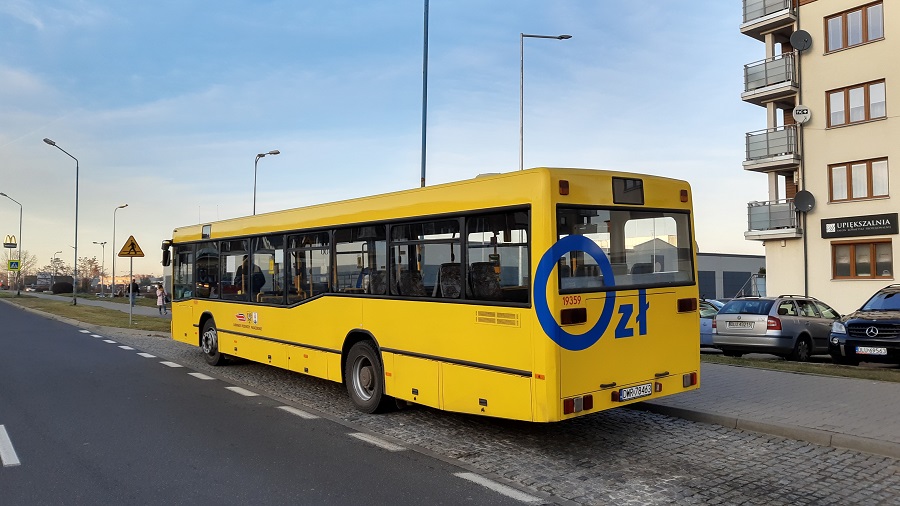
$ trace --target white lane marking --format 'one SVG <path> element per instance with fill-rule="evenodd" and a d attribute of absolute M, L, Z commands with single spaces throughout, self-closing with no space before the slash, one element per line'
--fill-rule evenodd
<path fill-rule="evenodd" d="M 260 395 L 256 393 L 242 388 L 240 387 L 230 386 L 232 387 L 226 387 L 226 389 L 239 394 L 243 396 L 252 397 L 252 396 L 256 396 Z"/>
<path fill-rule="evenodd" d="M 138 353 L 136 354 L 145 358 L 156 358 L 156 356 L 148 353 Z"/>
<path fill-rule="evenodd" d="M 160 363 L 169 367 L 175 368 L 179 368 L 183 367 L 183 366 L 177 363 L 168 361 L 162 361 Z"/>
<path fill-rule="evenodd" d="M 310 413 L 298 409 L 290 406 L 279 406 L 278 409 L 282 410 L 300 417 L 306 419 L 315 419 L 319 418 L 319 417 Z"/>
<path fill-rule="evenodd" d="M 79 330 L 79 332 L 84 333 L 91 333 L 91 331 L 87 330 Z"/>
<path fill-rule="evenodd" d="M 407 450 L 406 448 L 389 442 L 364 433 L 350 433 L 349 435 L 360 440 L 392 452 Z"/>
<path fill-rule="evenodd" d="M 104 340 L 105 343 L 116 344 L 117 342 L 118 341 L 110 340 L 106 339 L 108 340 Z"/>
<path fill-rule="evenodd" d="M 2 463 L 4 467 L 19 466 L 20 462 L 9 437 L 4 425 L 0 425 L 0 463 Z"/>
<path fill-rule="evenodd" d="M 188 373 L 188 374 L 196 378 L 203 380 L 214 380 L 215 378 L 209 376 L 201 373 L 196 372 Z"/>
<path fill-rule="evenodd" d="M 99 339 L 103 339 L 105 337 L 98 335 L 92 335 L 92 337 Z"/>
<path fill-rule="evenodd" d="M 91 334 L 91 337 L 98 338 L 102 338 L 102 336 L 95 334 Z"/>
<path fill-rule="evenodd" d="M 545 502 L 541 499 L 530 495 L 510 487 L 493 481 L 473 473 L 454 473 L 454 476 L 464 479 L 483 486 L 489 489 L 515 500 L 527 503 L 540 503 Z"/>
<path fill-rule="evenodd" d="M 129 346 L 125 346 L 123 345 L 118 347 L 124 350 L 133 350 L 135 349 Z"/>

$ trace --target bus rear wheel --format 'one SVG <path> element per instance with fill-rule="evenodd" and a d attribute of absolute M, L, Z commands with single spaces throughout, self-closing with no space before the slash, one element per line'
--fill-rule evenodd
<path fill-rule="evenodd" d="M 352 346 L 347 356 L 344 374 L 346 386 L 350 397 L 357 409 L 366 413 L 376 413 L 386 411 L 392 399 L 384 393 L 384 376 L 383 367 L 376 349 L 371 341 L 360 341 Z"/>
<path fill-rule="evenodd" d="M 200 343 L 201 350 L 207 363 L 214 366 L 222 365 L 227 358 L 219 352 L 218 341 L 218 334 L 213 320 L 211 319 L 204 324 L 201 336 Z"/>

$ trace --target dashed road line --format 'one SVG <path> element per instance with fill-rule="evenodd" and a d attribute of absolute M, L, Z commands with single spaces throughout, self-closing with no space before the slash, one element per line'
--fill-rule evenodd
<path fill-rule="evenodd" d="M 141 352 L 143 353 L 138 353 L 136 354 L 145 358 L 156 358 L 156 356 L 148 353 L 145 353 Z"/>
<path fill-rule="evenodd" d="M 0 425 L 0 463 L 2 463 L 3 467 L 11 467 L 20 465 L 19 459 L 15 451 L 4 425 Z"/>
<path fill-rule="evenodd" d="M 127 350 L 134 350 L 134 348 L 129 346 L 121 345 L 123 346 L 119 346 L 120 349 Z"/>
<path fill-rule="evenodd" d="M 295 415 L 300 417 L 304 419 L 318 419 L 319 417 L 310 413 L 301 410 L 290 406 L 280 406 L 276 409 L 279 409 Z"/>
<path fill-rule="evenodd" d="M 192 372 L 187 374 L 189 374 L 189 375 L 202 380 L 214 380 L 215 378 L 209 376 L 202 373 L 196 372 Z"/>
<path fill-rule="evenodd" d="M 183 366 L 177 363 L 168 361 L 162 361 L 160 363 L 169 367 L 174 368 L 179 368 L 183 367 Z"/>
<path fill-rule="evenodd" d="M 350 436 L 386 450 L 394 452 L 406 450 L 406 448 L 375 437 L 364 433 L 349 433 Z"/>
<path fill-rule="evenodd" d="M 104 337 L 96 334 L 95 334 L 91 334 L 91 337 L 97 338 L 101 338 Z"/>
<path fill-rule="evenodd" d="M 254 396 L 258 396 L 259 394 L 245 389 L 240 387 L 233 386 L 229 387 L 226 387 L 226 389 L 244 396 L 250 397 Z"/>
<path fill-rule="evenodd" d="M 464 473 L 454 473 L 454 476 L 464 479 L 483 486 L 491 490 L 518 501 L 535 504 L 544 502 L 542 499 L 525 493 L 513 488 L 493 481 L 476 474 L 462 472 Z"/>
<path fill-rule="evenodd" d="M 81 333 L 88 333 L 88 334 L 92 332 L 88 330 L 82 330 L 84 329 L 78 331 Z"/>
<path fill-rule="evenodd" d="M 102 342 L 113 344 L 117 344 L 117 341 L 107 339 Z"/>

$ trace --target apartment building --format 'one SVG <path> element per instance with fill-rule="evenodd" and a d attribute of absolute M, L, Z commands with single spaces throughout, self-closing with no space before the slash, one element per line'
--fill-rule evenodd
<path fill-rule="evenodd" d="M 765 58 L 745 65 L 742 101 L 764 108 L 765 123 L 746 134 L 746 154 L 743 169 L 761 174 L 759 200 L 748 203 L 747 240 L 764 242 L 768 293 L 806 294 L 822 299 L 843 313 L 855 309 L 879 288 L 895 281 L 893 259 L 900 257 L 898 218 L 900 190 L 900 121 L 892 110 L 900 110 L 900 3 L 896 0 L 743 0 L 742 33 L 759 41 Z"/>

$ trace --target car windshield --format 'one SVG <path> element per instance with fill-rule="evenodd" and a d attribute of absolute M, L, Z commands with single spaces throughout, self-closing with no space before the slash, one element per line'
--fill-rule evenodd
<path fill-rule="evenodd" d="M 865 303 L 861 310 L 866 311 L 896 311 L 900 310 L 900 292 L 879 292 Z"/>
<path fill-rule="evenodd" d="M 733 300 L 725 304 L 719 312 L 721 314 L 750 314 L 763 315 L 768 314 L 774 302 L 773 300 L 747 299 L 749 300 Z"/>

